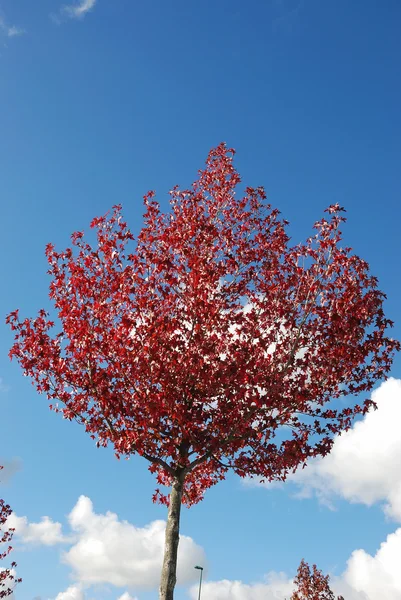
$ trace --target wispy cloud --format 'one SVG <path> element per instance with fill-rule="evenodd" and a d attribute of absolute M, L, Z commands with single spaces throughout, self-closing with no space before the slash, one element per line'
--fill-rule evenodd
<path fill-rule="evenodd" d="M 4 17 L 0 16 L 0 33 L 10 38 L 15 37 L 22 36 L 25 32 L 25 30 L 21 28 L 14 25 L 11 26 L 7 24 L 6 19 L 5 21 Z"/>
<path fill-rule="evenodd" d="M 300 14 L 304 7 L 304 0 L 276 0 L 274 3 L 278 15 L 272 20 L 272 27 L 273 31 L 277 31 L 283 29 L 287 31 L 287 33 L 291 33 L 298 19 Z"/>
<path fill-rule="evenodd" d="M 7 484 L 14 475 L 14 474 L 22 469 L 22 463 L 21 459 L 17 458 L 7 459 L 2 459 L 0 456 L 0 466 L 4 467 L 0 471 L 0 484 Z"/>
<path fill-rule="evenodd" d="M 9 391 L 9 386 L 5 384 L 2 378 L 0 376 L 0 393 L 5 393 Z"/>
<path fill-rule="evenodd" d="M 68 5 L 63 6 L 62 12 L 71 18 L 80 19 L 84 18 L 85 15 L 93 9 L 97 1 L 98 0 L 82 0 L 79 2 L 74 4 Z"/>
<path fill-rule="evenodd" d="M 10 26 L 12 27 L 8 27 L 7 33 L 8 37 L 15 37 L 23 35 L 25 32 L 25 30 L 21 28 L 14 26 Z"/>

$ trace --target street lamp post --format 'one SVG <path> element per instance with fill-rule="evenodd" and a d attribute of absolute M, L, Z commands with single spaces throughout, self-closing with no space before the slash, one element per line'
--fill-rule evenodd
<path fill-rule="evenodd" d="M 193 568 L 200 570 L 200 574 L 199 589 L 198 600 L 202 599 L 201 598 L 201 587 L 202 583 L 203 567 L 198 565 L 197 565 Z"/>

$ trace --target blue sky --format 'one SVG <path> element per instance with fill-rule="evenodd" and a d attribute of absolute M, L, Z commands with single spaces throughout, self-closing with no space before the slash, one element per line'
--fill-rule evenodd
<path fill-rule="evenodd" d="M 48 302 L 44 246 L 50 241 L 63 249 L 72 231 L 86 229 L 91 219 L 120 201 L 134 234 L 141 227 L 143 193 L 155 188 L 163 208 L 167 210 L 167 191 L 175 184 L 190 185 L 211 147 L 223 141 L 237 149 L 236 164 L 246 185 L 265 185 L 270 202 L 289 220 L 293 241 L 305 239 L 326 206 L 337 201 L 348 209 L 345 241 L 367 260 L 388 298 L 385 312 L 397 323 L 393 335 L 400 340 L 401 114 L 401 6 L 399 1 L 259 0 L 183 1 L 88 0 L 63 4 L 57 0 L 0 0 L 1 212 L 0 315 L 19 307 L 29 317 Z M 392 373 L 394 379 L 378 389 L 379 410 L 336 446 L 332 457 L 280 488 L 248 487 L 233 477 L 208 492 L 203 503 L 183 512 L 182 533 L 189 537 L 183 558 L 183 585 L 177 590 L 177 600 L 193 597 L 198 574 L 189 565 L 201 559 L 206 567 L 204 597 L 213 600 L 283 599 L 302 556 L 331 574 L 349 600 L 395 600 L 401 597 L 401 580 L 396 565 L 401 546 L 401 444 L 394 424 L 400 412 L 401 360 L 397 356 Z M 15 593 L 16 600 L 121 600 L 157 598 L 160 526 L 155 521 L 165 519 L 165 508 L 151 504 L 154 482 L 141 459 L 117 462 L 111 450 L 98 450 L 81 428 L 54 415 L 7 355 L 13 338 L 3 322 L 0 337 L 0 404 L 2 413 L 1 462 L 6 465 L 1 492 L 14 509 L 17 520 L 14 557 L 24 580 Z M 119 585 L 98 582 L 106 576 L 93 553 L 102 538 L 107 547 L 106 526 L 111 537 L 119 532 L 139 567 L 131 579 L 120 573 Z M 141 573 L 141 560 L 148 551 L 150 561 Z M 109 511 L 117 516 L 100 519 Z M 90 575 L 94 585 L 84 585 Z"/>

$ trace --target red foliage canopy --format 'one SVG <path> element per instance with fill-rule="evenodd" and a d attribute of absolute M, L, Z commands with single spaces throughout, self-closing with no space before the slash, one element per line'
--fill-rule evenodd
<path fill-rule="evenodd" d="M 317 569 L 316 565 L 313 565 L 312 570 L 306 562 L 302 560 L 298 569 L 297 575 L 294 581 L 296 585 L 296 589 L 292 595 L 290 600 L 336 600 L 336 599 L 329 585 L 329 576 L 324 576 L 321 570 Z M 343 596 L 338 596 L 337 600 L 344 600 Z"/>
<path fill-rule="evenodd" d="M 340 245 L 343 208 L 336 204 L 327 209 L 328 216 L 315 224 L 315 235 L 302 244 L 290 246 L 285 222 L 279 218 L 279 211 L 266 204 L 264 189 L 247 188 L 241 200 L 234 195 L 240 178 L 232 163 L 234 151 L 222 144 L 210 152 L 206 165 L 191 189 L 180 191 L 176 186 L 170 193 L 171 213 L 162 214 L 152 192 L 145 197 L 145 222 L 131 254 L 125 247 L 134 238 L 121 216 L 121 206 L 114 206 L 112 213 L 93 220 L 91 225 L 97 232 L 97 246 L 92 248 L 78 231 L 72 235 L 72 248 L 58 253 L 50 243 L 46 250 L 52 278 L 50 290 L 62 327 L 60 333 L 50 335 L 54 324 L 43 309 L 36 318 L 19 321 L 17 310 L 6 318 L 16 334 L 11 352 L 42 393 L 46 393 L 53 409 L 62 411 L 66 419 L 78 419 L 102 447 L 111 441 L 118 455 L 140 454 L 151 462 L 150 470 L 157 473 L 158 483 L 167 484 L 179 473 L 186 475 L 184 501 L 189 505 L 201 499 L 203 491 L 224 477 L 230 467 L 241 476 L 250 475 L 272 480 L 283 478 L 310 457 L 329 453 L 333 435 L 349 427 L 354 416 L 366 412 L 372 403 L 337 409 L 334 400 L 345 395 L 366 392 L 389 371 L 393 353 L 400 345 L 385 334 L 391 324 L 382 311 L 383 294 L 377 289 L 377 280 L 369 274 L 368 264 Z"/>
<path fill-rule="evenodd" d="M 2 499 L 0 499 L 0 545 L 7 544 L 7 546 L 4 550 L 0 550 L 0 562 L 8 556 L 12 549 L 10 543 L 15 529 L 7 527 L 6 522 L 12 511 L 9 505 Z M 22 581 L 16 578 L 11 570 L 17 566 L 15 562 L 11 562 L 11 569 L 0 567 L 0 598 L 4 598 L 10 596 L 12 593 L 16 584 Z M 0 470 L 4 468 L 0 465 Z"/>

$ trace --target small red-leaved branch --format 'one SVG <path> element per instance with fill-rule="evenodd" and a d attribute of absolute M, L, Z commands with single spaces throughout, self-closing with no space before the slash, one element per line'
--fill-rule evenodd
<path fill-rule="evenodd" d="M 50 243 L 46 250 L 51 278 L 50 293 L 58 318 L 56 332 L 48 314 L 42 309 L 36 318 L 19 320 L 17 310 L 6 318 L 16 337 L 9 356 L 18 360 L 39 391 L 46 394 L 53 409 L 61 411 L 66 419 L 77 419 L 101 447 L 112 443 L 118 456 L 138 453 L 148 460 L 159 484 L 169 484 L 176 475 L 184 479 L 184 501 L 189 505 L 200 500 L 205 490 L 223 478 L 230 467 L 239 475 L 281 480 L 310 457 L 329 453 L 334 435 L 350 427 L 355 416 L 366 412 L 373 405 L 368 399 L 360 404 L 335 402 L 340 396 L 364 394 L 388 374 L 398 343 L 385 334 L 391 322 L 383 315 L 383 296 L 366 262 L 341 245 L 340 226 L 345 219 L 340 205 L 329 206 L 326 217 L 314 224 L 314 236 L 292 247 L 279 211 L 267 204 L 263 188 L 248 188 L 241 199 L 234 194 L 240 178 L 233 165 L 233 151 L 222 144 L 210 152 L 205 168 L 189 190 L 172 189 L 170 213 L 162 214 L 151 192 L 145 198 L 144 225 L 135 243 L 117 205 L 110 214 L 94 219 L 91 225 L 97 232 L 97 244 L 92 248 L 80 232 L 72 235 L 72 247 L 59 253 Z M 166 500 L 157 489 L 155 499 Z"/>
<path fill-rule="evenodd" d="M 324 576 L 321 570 L 320 570 L 313 564 L 312 570 L 304 560 L 302 560 L 298 569 L 297 575 L 294 581 L 296 589 L 292 595 L 290 600 L 336 600 L 335 596 L 329 585 L 330 576 Z M 338 596 L 337 600 L 344 600 L 343 596 Z"/>
<path fill-rule="evenodd" d="M 12 549 L 10 543 L 15 529 L 7 527 L 7 520 L 12 511 L 9 505 L 5 503 L 3 499 L 0 499 L 0 561 L 2 561 L 8 556 Z M 17 566 L 15 562 L 11 562 L 11 568 L 4 568 L 0 566 L 0 598 L 4 598 L 10 596 L 14 589 L 16 584 L 22 581 L 21 579 L 15 577 L 13 569 Z M 0 470 L 4 468 L 1 465 Z"/>

